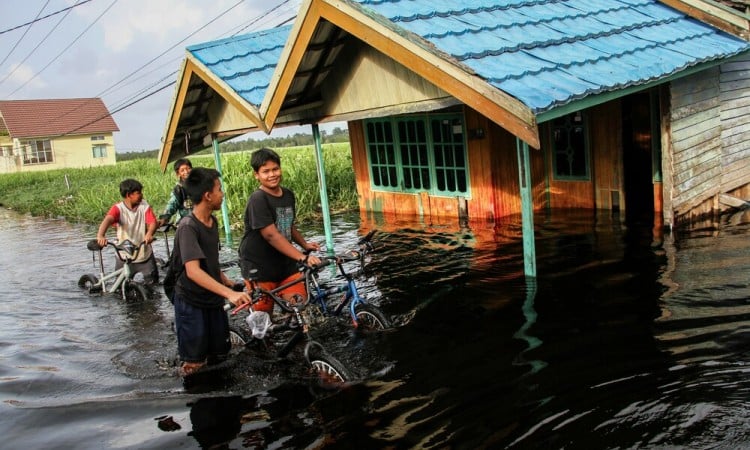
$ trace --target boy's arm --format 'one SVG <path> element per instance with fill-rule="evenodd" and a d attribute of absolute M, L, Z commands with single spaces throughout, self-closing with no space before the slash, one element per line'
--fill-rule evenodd
<path fill-rule="evenodd" d="M 146 212 L 146 220 L 147 228 L 146 233 L 144 237 L 144 241 L 149 245 L 154 239 L 154 235 L 158 226 L 158 222 L 156 218 L 152 208 L 150 206 Z"/>
<path fill-rule="evenodd" d="M 185 263 L 185 273 L 189 279 L 198 285 L 216 294 L 226 298 L 237 307 L 251 302 L 249 296 L 246 292 L 239 292 L 235 291 L 228 286 L 217 281 L 213 278 L 201 268 L 199 260 L 190 260 Z M 222 282 L 229 281 L 222 272 Z"/>
<path fill-rule="evenodd" d="M 107 245 L 106 232 L 111 225 L 115 222 L 115 218 L 107 213 L 102 221 L 98 229 L 97 234 L 97 241 L 99 246 L 103 247 Z"/>
<path fill-rule="evenodd" d="M 293 224 L 291 233 L 293 240 L 302 248 L 307 251 L 316 251 L 320 250 L 319 244 L 315 243 L 308 243 L 297 229 Z"/>
<path fill-rule="evenodd" d="M 280 233 L 274 224 L 270 224 L 260 230 L 261 234 L 266 241 L 279 252 L 296 261 L 300 262 L 307 261 L 308 264 L 313 265 L 320 264 L 320 259 L 312 255 L 307 256 L 296 248 L 290 241 Z M 299 243 L 295 237 L 296 228 L 294 228 L 292 232 L 292 236 L 295 241 Z M 296 233 L 301 239 L 301 234 L 297 232 Z"/>
<path fill-rule="evenodd" d="M 171 191 L 169 199 L 163 213 L 159 217 L 159 221 L 161 225 L 166 224 L 170 219 L 179 209 L 179 204 L 178 200 L 173 191 Z"/>

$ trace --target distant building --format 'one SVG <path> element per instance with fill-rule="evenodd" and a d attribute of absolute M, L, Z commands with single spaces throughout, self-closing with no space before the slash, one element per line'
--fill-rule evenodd
<path fill-rule="evenodd" d="M 0 101 L 0 173 L 6 173 L 112 165 L 116 163 L 115 147 L 113 133 L 119 130 L 110 113 L 100 98 L 80 98 L 76 99 L 52 99 Z"/>

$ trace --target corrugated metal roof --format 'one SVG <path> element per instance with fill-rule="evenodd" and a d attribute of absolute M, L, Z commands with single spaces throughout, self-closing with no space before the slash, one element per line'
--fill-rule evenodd
<path fill-rule="evenodd" d="M 656 1 L 648 0 L 553 0 L 541 1 L 519 0 L 369 0 L 354 0 L 362 6 L 388 19 L 398 27 L 417 35 L 471 70 L 495 87 L 519 99 L 537 115 L 589 95 L 617 90 L 662 79 L 702 63 L 726 58 L 750 49 L 747 42 L 692 19 Z"/>
<path fill-rule="evenodd" d="M 12 138 L 44 137 L 55 136 L 106 133 L 120 131 L 103 102 L 100 98 L 79 98 L 73 99 L 8 100 L 0 102 L 0 114 Z"/>
<path fill-rule="evenodd" d="M 238 94 L 244 99 L 257 108 L 262 101 L 291 29 L 290 25 L 258 32 L 187 47 L 187 51 L 225 82 Z"/>

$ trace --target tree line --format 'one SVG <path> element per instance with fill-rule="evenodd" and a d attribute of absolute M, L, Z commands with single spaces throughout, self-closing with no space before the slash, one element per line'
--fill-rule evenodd
<path fill-rule="evenodd" d="M 244 140 L 233 140 L 221 143 L 219 146 L 221 153 L 228 153 L 252 150 L 263 147 L 278 148 L 293 147 L 311 145 L 315 144 L 311 133 L 296 133 L 282 137 L 268 137 L 261 139 L 248 138 Z M 325 130 L 320 130 L 321 144 L 349 142 L 349 134 L 348 129 L 343 129 L 339 127 L 334 127 L 329 133 Z M 137 152 L 117 153 L 117 161 L 125 161 L 144 158 L 157 158 L 159 149 L 154 149 L 145 151 Z M 210 147 L 195 153 L 198 155 L 211 153 L 212 149 Z"/>

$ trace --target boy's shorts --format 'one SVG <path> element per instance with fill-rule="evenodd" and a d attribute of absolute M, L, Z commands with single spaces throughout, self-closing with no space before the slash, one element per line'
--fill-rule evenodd
<path fill-rule="evenodd" d="M 174 298 L 175 322 L 178 344 L 178 351 L 181 361 L 188 362 L 219 361 L 225 359 L 231 347 L 229 339 L 229 326 L 227 314 L 222 308 L 214 308 L 206 309 L 193 306 L 185 302 L 176 292 Z"/>
<path fill-rule="evenodd" d="M 306 287 L 304 281 L 296 283 L 281 291 L 276 295 L 287 298 L 292 298 L 295 294 L 304 299 L 307 295 Z M 257 283 L 262 289 L 271 290 L 277 287 L 300 277 L 301 273 L 295 273 L 280 282 L 262 281 L 258 281 Z M 273 310 L 274 304 L 273 300 L 266 296 L 265 296 L 256 303 L 252 305 L 253 311 L 263 311 L 271 314 Z M 249 282 L 245 280 L 246 288 L 250 290 Z"/>

